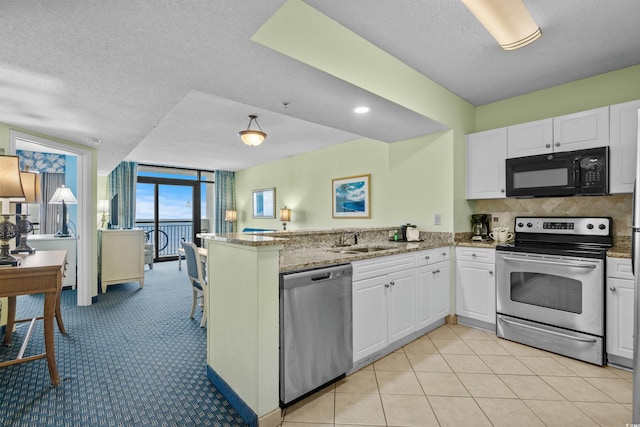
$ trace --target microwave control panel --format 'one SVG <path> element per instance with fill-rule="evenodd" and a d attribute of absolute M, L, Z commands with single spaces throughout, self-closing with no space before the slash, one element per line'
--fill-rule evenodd
<path fill-rule="evenodd" d="M 606 173 L 606 157 L 602 156 L 585 156 L 580 161 L 580 166 L 582 182 L 582 187 L 601 187 L 607 182 Z"/>

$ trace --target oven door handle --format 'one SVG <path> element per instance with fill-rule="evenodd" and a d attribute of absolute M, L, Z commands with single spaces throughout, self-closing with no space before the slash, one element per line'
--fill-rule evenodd
<path fill-rule="evenodd" d="M 569 267 L 585 268 L 594 269 L 598 267 L 594 264 L 576 264 L 557 262 L 542 260 L 538 260 L 526 258 L 515 258 L 503 256 L 502 259 L 512 261 L 522 261 L 534 263 L 546 264 L 562 266 Z"/>
<path fill-rule="evenodd" d="M 516 322 L 503 318 L 502 317 L 501 321 L 517 326 L 519 326 L 546 333 L 571 339 L 578 341 L 585 342 L 596 342 L 596 338 L 586 338 L 578 337 L 562 333 L 533 326 L 526 324 Z"/>

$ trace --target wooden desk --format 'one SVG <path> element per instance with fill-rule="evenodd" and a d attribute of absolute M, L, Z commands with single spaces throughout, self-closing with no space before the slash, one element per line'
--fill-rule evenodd
<path fill-rule="evenodd" d="M 60 311 L 60 294 L 63 277 L 63 272 L 66 262 L 66 251 L 38 251 L 32 255 L 17 255 L 16 257 L 22 258 L 22 263 L 17 267 L 0 267 L 0 297 L 8 297 L 8 309 L 6 330 L 4 340 L 5 345 L 9 344 L 13 332 L 14 324 L 19 322 L 34 321 L 34 319 L 27 319 L 15 320 L 16 306 L 16 296 L 44 293 L 44 315 L 37 319 L 44 319 L 45 353 L 23 358 L 21 356 L 26 345 L 24 344 L 17 359 L 1 362 L 0 367 L 4 367 L 25 362 L 41 359 L 46 357 L 52 385 L 56 385 L 60 382 L 55 358 L 53 321 L 55 317 L 60 333 L 66 334 Z"/>

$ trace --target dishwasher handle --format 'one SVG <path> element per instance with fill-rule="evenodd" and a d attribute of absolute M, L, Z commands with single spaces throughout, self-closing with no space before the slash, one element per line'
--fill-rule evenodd
<path fill-rule="evenodd" d="M 281 288 L 282 290 L 297 288 L 313 284 L 319 284 L 336 280 L 344 280 L 345 283 L 351 284 L 352 270 L 351 264 L 342 264 L 328 267 L 324 267 L 320 269 L 296 271 L 284 274 L 281 274 Z"/>
<path fill-rule="evenodd" d="M 332 277 L 332 273 L 328 272 L 326 273 L 311 277 L 311 281 L 315 281 L 313 282 L 320 281 L 329 279 Z"/>

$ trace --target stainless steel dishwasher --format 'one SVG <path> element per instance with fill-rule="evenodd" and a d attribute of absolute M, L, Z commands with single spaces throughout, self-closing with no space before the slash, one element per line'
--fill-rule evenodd
<path fill-rule="evenodd" d="M 318 269 L 291 272 L 280 274 L 280 403 L 285 406 L 315 389 L 341 377 L 352 368 L 352 270 L 350 263 Z"/>

